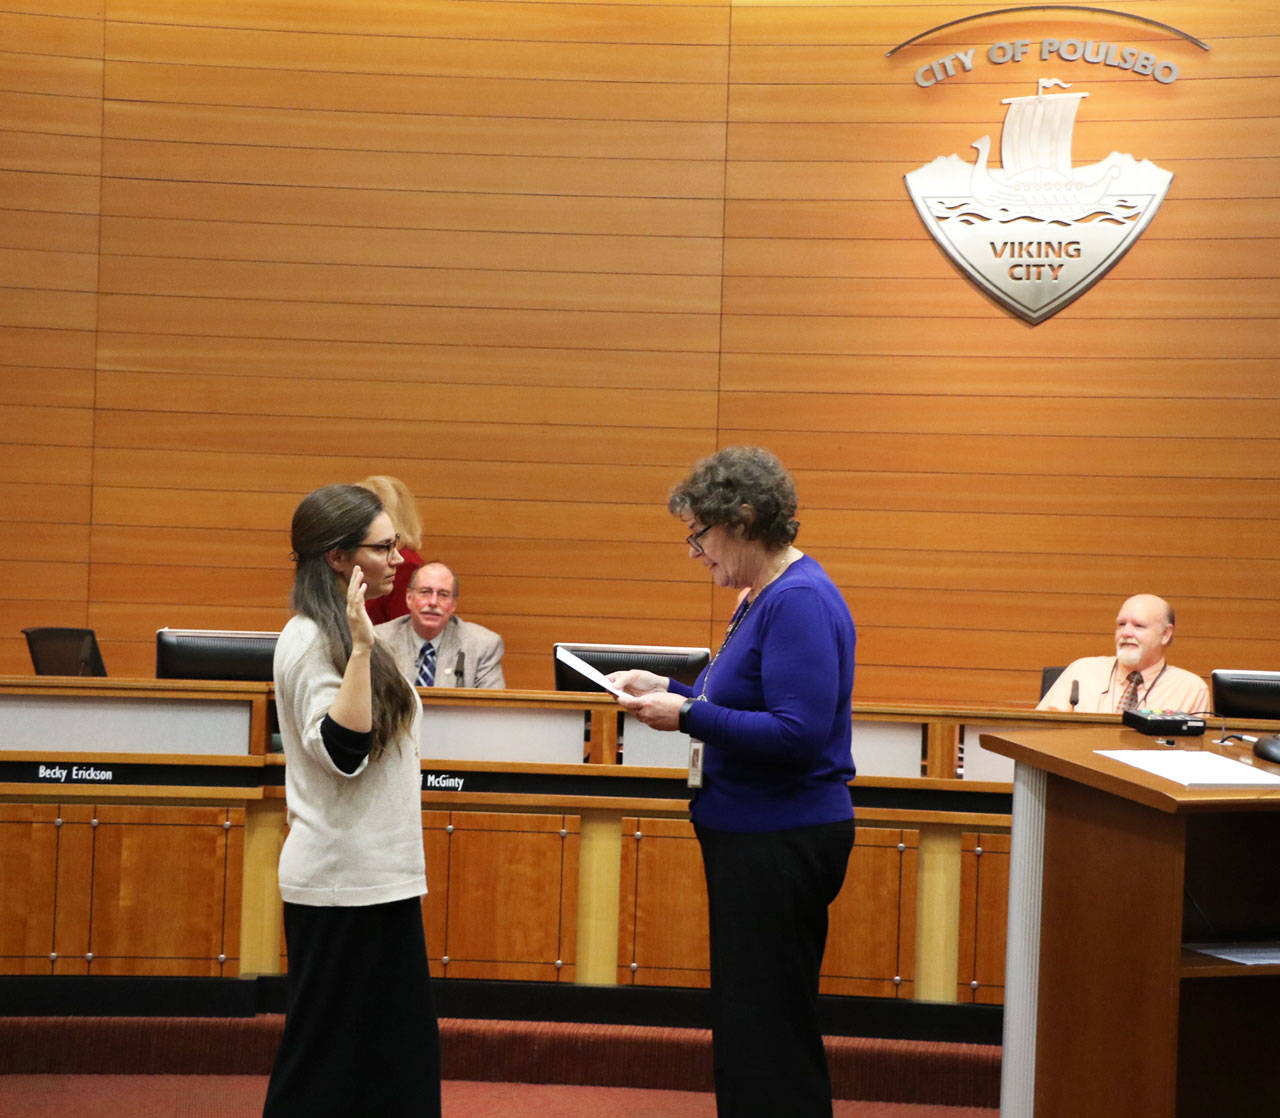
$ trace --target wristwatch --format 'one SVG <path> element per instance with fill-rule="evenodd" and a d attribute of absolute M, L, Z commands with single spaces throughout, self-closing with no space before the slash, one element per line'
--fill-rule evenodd
<path fill-rule="evenodd" d="M 694 704 L 694 700 L 690 699 L 686 699 L 682 704 L 679 710 L 678 719 L 678 727 L 679 731 L 686 734 L 690 734 L 689 723 L 689 716 Z"/>

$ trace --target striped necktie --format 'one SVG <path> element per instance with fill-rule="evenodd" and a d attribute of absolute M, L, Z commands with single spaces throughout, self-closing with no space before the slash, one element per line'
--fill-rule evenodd
<path fill-rule="evenodd" d="M 436 651 L 433 643 L 427 642 L 423 646 L 419 653 L 417 661 L 417 668 L 416 687 L 431 687 L 434 683 L 436 660 Z"/>

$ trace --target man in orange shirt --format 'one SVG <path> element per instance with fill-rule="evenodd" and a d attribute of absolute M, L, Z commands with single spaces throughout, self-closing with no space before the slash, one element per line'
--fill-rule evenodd
<path fill-rule="evenodd" d="M 1115 622 L 1115 655 L 1087 657 L 1072 662 L 1039 702 L 1038 710 L 1114 713 L 1129 709 L 1177 710 L 1192 713 L 1206 713 L 1210 710 L 1209 691 L 1204 681 L 1192 673 L 1170 665 L 1164 656 L 1174 634 L 1174 611 L 1166 601 L 1152 594 L 1139 594 L 1123 602 Z M 1078 700 L 1075 705 L 1070 702 L 1074 683 Z"/>

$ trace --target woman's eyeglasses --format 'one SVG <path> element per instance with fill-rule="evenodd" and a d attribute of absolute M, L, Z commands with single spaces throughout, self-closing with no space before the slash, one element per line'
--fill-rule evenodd
<path fill-rule="evenodd" d="M 688 547 L 694 551 L 699 555 L 705 554 L 704 550 L 700 542 L 701 538 L 707 534 L 714 525 L 709 525 L 698 531 L 687 536 L 685 541 Z"/>
<path fill-rule="evenodd" d="M 375 553 L 379 554 L 384 561 L 389 559 L 390 553 L 394 550 L 399 550 L 400 540 L 398 533 L 390 542 L 362 542 L 358 547 L 367 549 Z"/>

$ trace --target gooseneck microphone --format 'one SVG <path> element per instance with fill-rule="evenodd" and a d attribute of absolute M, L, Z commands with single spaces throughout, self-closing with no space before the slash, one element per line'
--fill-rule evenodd
<path fill-rule="evenodd" d="M 1073 679 L 1071 685 L 1069 700 L 1070 708 L 1074 711 L 1079 701 L 1079 681 Z"/>
<path fill-rule="evenodd" d="M 455 677 L 455 686 L 461 687 L 464 686 L 465 667 L 465 651 L 459 650 L 457 656 L 453 673 Z"/>

